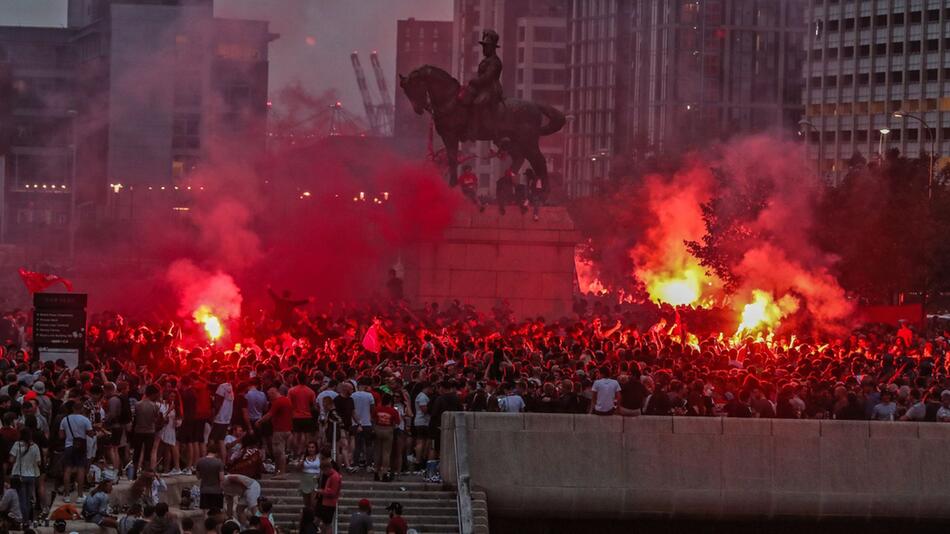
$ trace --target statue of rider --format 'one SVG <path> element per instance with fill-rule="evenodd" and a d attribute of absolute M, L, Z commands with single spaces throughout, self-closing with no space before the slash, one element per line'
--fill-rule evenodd
<path fill-rule="evenodd" d="M 489 29 L 484 31 L 479 42 L 482 46 L 483 58 L 478 66 L 477 75 L 468 82 L 468 86 L 465 92 L 464 103 L 472 108 L 468 128 L 468 137 L 472 140 L 477 140 L 479 132 L 491 127 L 496 120 L 494 116 L 496 108 L 503 101 L 503 91 L 500 79 L 503 67 L 502 62 L 496 53 L 498 48 L 499 36 L 494 30 Z"/>

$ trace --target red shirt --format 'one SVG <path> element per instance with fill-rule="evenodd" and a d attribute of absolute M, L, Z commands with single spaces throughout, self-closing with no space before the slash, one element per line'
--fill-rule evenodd
<path fill-rule="evenodd" d="M 400 420 L 399 413 L 391 406 L 381 406 L 376 411 L 376 424 L 379 426 L 397 426 Z"/>
<path fill-rule="evenodd" d="M 288 396 L 293 407 L 292 414 L 293 419 L 308 419 L 312 417 L 311 407 L 315 404 L 316 395 L 310 387 L 303 385 L 298 385 L 291 388 L 288 392 Z"/>
<path fill-rule="evenodd" d="M 464 173 L 458 178 L 460 186 L 467 188 L 473 188 L 477 186 L 477 182 L 478 178 L 473 172 L 467 172 L 469 173 Z"/>
<path fill-rule="evenodd" d="M 276 534 L 276 530 L 274 526 L 270 521 L 269 517 L 267 515 L 263 515 L 260 517 L 261 523 L 261 529 L 264 534 Z"/>
<path fill-rule="evenodd" d="M 408 530 L 408 525 L 406 520 L 400 516 L 395 516 L 390 519 L 386 530 L 386 534 L 394 533 L 397 534 L 406 534 Z"/>
<path fill-rule="evenodd" d="M 289 398 L 285 396 L 280 396 L 272 402 L 269 412 L 271 415 L 271 420 L 274 432 L 292 432 L 292 419 L 293 407 Z"/>

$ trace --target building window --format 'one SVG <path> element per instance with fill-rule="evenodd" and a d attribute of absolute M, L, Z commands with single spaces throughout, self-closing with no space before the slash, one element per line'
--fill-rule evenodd
<path fill-rule="evenodd" d="M 903 25 L 905 21 L 903 13 L 893 13 L 891 19 L 892 25 Z"/>
<path fill-rule="evenodd" d="M 526 27 L 524 26 L 519 26 L 518 31 L 518 42 L 522 44 L 525 40 L 526 36 Z"/>
<path fill-rule="evenodd" d="M 896 55 L 902 55 L 904 52 L 904 42 L 892 42 L 891 45 L 891 54 Z"/>
<path fill-rule="evenodd" d="M 919 54 L 921 51 L 921 42 L 917 40 L 914 40 L 909 42 L 909 50 L 911 54 Z"/>
<path fill-rule="evenodd" d="M 859 53 L 859 57 L 869 57 L 870 55 L 870 45 L 864 44 L 866 45 L 860 45 L 858 49 Z"/>
<path fill-rule="evenodd" d="M 921 23 L 922 19 L 922 12 L 920 11 L 914 11 L 910 13 L 910 23 L 913 24 L 917 24 Z"/>
<path fill-rule="evenodd" d="M 868 131 L 866 130 L 859 130 L 855 132 L 855 140 L 859 142 L 866 142 L 868 139 Z"/>
<path fill-rule="evenodd" d="M 907 72 L 908 82 L 913 83 L 919 83 L 921 78 L 919 70 L 911 70 Z"/>
<path fill-rule="evenodd" d="M 880 14 L 882 15 L 877 15 L 875 18 L 875 26 L 878 27 L 883 27 L 887 26 L 887 22 L 888 18 L 886 14 Z"/>
<path fill-rule="evenodd" d="M 935 52 L 939 50 L 939 39 L 930 39 L 926 41 L 927 51 L 929 52 Z"/>
<path fill-rule="evenodd" d="M 895 71 L 891 72 L 891 83 L 896 84 L 904 83 L 903 82 L 903 72 L 901 71 Z"/>
<path fill-rule="evenodd" d="M 886 82 L 886 73 L 882 72 L 876 72 L 874 73 L 874 77 L 873 79 L 875 84 L 882 84 Z"/>
<path fill-rule="evenodd" d="M 939 70 L 935 68 L 933 69 L 927 69 L 926 73 L 927 81 L 930 82 L 934 82 L 938 81 Z"/>
<path fill-rule="evenodd" d="M 518 63 L 524 63 L 525 59 L 525 50 L 523 47 L 519 47 L 517 53 L 517 59 Z"/>
<path fill-rule="evenodd" d="M 854 56 L 854 47 L 852 46 L 847 46 L 842 49 L 842 57 L 845 58 L 853 58 Z"/>
<path fill-rule="evenodd" d="M 870 28 L 871 24 L 871 20 L 870 16 L 864 16 L 859 18 L 859 28 L 861 29 L 865 29 Z"/>
<path fill-rule="evenodd" d="M 874 51 L 875 55 L 880 56 L 886 55 L 887 51 L 887 44 L 885 43 L 877 43 L 879 44 L 875 44 Z"/>
<path fill-rule="evenodd" d="M 938 22 L 940 18 L 940 9 L 932 9 L 927 11 L 927 22 Z"/>
<path fill-rule="evenodd" d="M 848 18 L 844 20 L 843 25 L 845 31 L 853 30 L 855 27 L 855 19 L 853 18 Z"/>
<path fill-rule="evenodd" d="M 200 148 L 200 114 L 176 114 L 173 120 L 173 135 L 172 144 L 173 148 L 177 148 L 196 149 Z"/>
<path fill-rule="evenodd" d="M 854 81 L 854 76 L 850 74 L 847 74 L 842 76 L 842 81 L 841 83 L 843 87 L 850 87 L 853 85 Z"/>

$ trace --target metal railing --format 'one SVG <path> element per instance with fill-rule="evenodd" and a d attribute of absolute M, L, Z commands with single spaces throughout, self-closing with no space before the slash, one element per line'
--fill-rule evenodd
<path fill-rule="evenodd" d="M 457 412 L 451 415 L 455 418 L 454 433 L 454 457 L 457 491 L 458 526 L 460 534 L 474 534 L 474 523 L 471 493 L 471 482 L 468 463 L 468 453 L 467 430 L 464 412 Z"/>

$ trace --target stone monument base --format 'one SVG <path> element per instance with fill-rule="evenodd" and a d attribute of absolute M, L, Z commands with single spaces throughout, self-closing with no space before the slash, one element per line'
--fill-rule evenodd
<path fill-rule="evenodd" d="M 489 206 L 483 214 L 472 208 L 458 213 L 454 222 L 445 232 L 443 241 L 419 244 L 403 259 L 405 268 L 404 283 L 406 297 L 416 303 L 436 302 L 442 305 L 456 299 L 484 313 L 506 300 L 517 318 L 544 316 L 548 319 L 556 319 L 571 313 L 574 282 L 574 251 L 580 238 L 565 207 L 547 207 L 541 209 L 538 222 L 533 220 L 531 212 L 524 214 L 517 208 L 508 208 L 506 215 L 500 215 L 496 206 Z"/>

